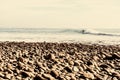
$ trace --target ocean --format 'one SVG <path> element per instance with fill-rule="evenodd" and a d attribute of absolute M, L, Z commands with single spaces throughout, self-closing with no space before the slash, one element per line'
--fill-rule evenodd
<path fill-rule="evenodd" d="M 120 44 L 120 29 L 78 29 L 80 28 L 76 29 L 74 29 L 68 28 L 70 29 L 64 28 L 66 29 L 60 28 L 0 28 L 0 41 L 16 41 L 20 42 L 18 41 L 33 42 L 42 42 L 46 41 L 47 42 L 74 42 L 91 43 L 108 44 Z"/>

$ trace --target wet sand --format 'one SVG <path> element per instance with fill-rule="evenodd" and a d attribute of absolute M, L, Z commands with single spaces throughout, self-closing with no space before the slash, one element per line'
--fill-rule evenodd
<path fill-rule="evenodd" d="M 36 42 L 32 43 L 20 42 L 0 42 L 0 80 L 120 80 L 120 45 L 104 45 L 92 44 L 72 43 L 48 43 L 44 42 L 40 43 Z"/>

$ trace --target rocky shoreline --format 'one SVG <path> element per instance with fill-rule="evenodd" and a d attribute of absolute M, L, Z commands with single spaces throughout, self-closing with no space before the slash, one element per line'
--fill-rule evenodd
<path fill-rule="evenodd" d="M 34 43 L 18 42 L 0 42 L 0 80 L 120 80 L 120 45 L 101 45 L 93 44 L 89 45 L 80 43 L 49 43 L 43 42 L 39 43 L 39 42 Z"/>

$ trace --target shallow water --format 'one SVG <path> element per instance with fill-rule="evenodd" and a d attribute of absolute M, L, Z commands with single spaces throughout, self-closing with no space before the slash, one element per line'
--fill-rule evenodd
<path fill-rule="evenodd" d="M 63 29 L 47 28 L 1 28 L 0 31 L 0 41 L 18 41 L 35 42 L 44 42 L 42 41 L 51 42 L 84 42 L 93 43 L 112 44 L 120 44 L 120 29 L 93 29 L 95 30 L 91 29 Z"/>

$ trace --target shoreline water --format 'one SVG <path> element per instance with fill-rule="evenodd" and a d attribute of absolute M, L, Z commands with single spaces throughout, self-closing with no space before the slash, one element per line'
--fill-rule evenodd
<path fill-rule="evenodd" d="M 104 30 L 94 29 L 96 30 L 92 29 L 61 29 L 63 28 L 59 29 L 53 28 L 54 29 L 50 28 L 51 29 L 47 28 L 12 28 L 14 29 L 10 28 L 1 28 L 0 31 L 0 41 L 15 41 L 22 42 L 20 41 L 33 42 L 45 42 L 43 41 L 50 42 L 64 42 L 73 43 L 71 42 L 78 43 L 88 43 L 95 44 L 93 43 L 98 44 L 107 44 L 105 45 L 114 44 L 112 45 L 116 44 L 120 44 L 120 42 L 119 29 L 111 29 L 109 30 L 108 28 L 108 31 L 103 29 Z"/>
<path fill-rule="evenodd" d="M 104 44 L 120 44 L 120 37 L 116 35 L 119 34 L 118 29 L 113 30 L 111 29 L 107 31 L 102 30 L 82 29 L 58 29 L 52 28 L 54 29 L 41 28 L 33 29 L 35 28 L 30 29 L 32 28 L 12 28 L 14 29 L 10 28 L 1 28 L 0 31 L 0 41 L 18 41 L 35 42 L 41 42 L 45 41 L 50 42 L 77 42 L 84 43 L 82 42 L 87 43 L 94 43 L 92 44 L 102 42 Z"/>

